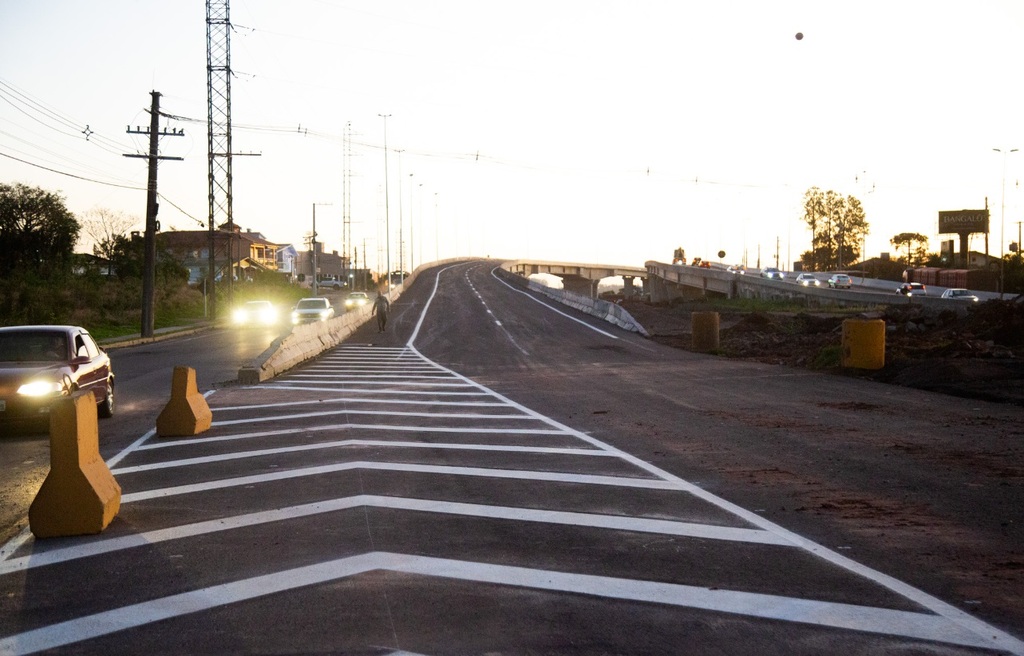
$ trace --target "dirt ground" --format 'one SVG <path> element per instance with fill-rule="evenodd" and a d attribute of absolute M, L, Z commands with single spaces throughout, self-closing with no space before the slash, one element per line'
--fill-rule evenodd
<path fill-rule="evenodd" d="M 723 356 L 825 371 L 959 396 L 1024 406 L 1024 297 L 1009 301 L 993 301 L 938 310 L 915 305 L 893 306 L 881 312 L 856 315 L 822 312 L 792 313 L 720 312 L 720 347 L 716 352 Z M 691 351 L 692 345 L 690 319 L 692 312 L 711 310 L 706 303 L 692 302 L 657 306 L 637 301 L 624 301 L 623 305 L 657 342 Z M 840 367 L 842 322 L 850 317 L 879 318 L 886 321 L 885 368 L 873 371 L 853 370 Z"/>
<path fill-rule="evenodd" d="M 869 316 L 886 320 L 886 367 L 877 371 L 852 371 L 840 367 L 842 321 L 856 315 L 818 312 L 798 313 L 720 312 L 720 357 L 744 359 L 861 378 L 1002 404 L 1007 412 L 987 410 L 974 417 L 941 412 L 941 403 L 928 406 L 932 424 L 923 423 L 911 410 L 909 423 L 900 423 L 892 406 L 867 398 L 848 401 L 820 400 L 812 410 L 827 410 L 828 422 L 766 406 L 726 408 L 693 400 L 695 423 L 705 416 L 742 429 L 733 440 L 706 422 L 683 445 L 669 441 L 655 453 L 651 461 L 667 467 L 696 457 L 708 480 L 728 490 L 727 497 L 746 507 L 764 507 L 764 516 L 804 535 L 842 536 L 861 560 L 950 600 L 968 613 L 1019 632 L 1024 625 L 1024 555 L 1021 551 L 1021 482 L 1024 478 L 1024 430 L 1019 420 L 1024 402 L 1024 301 L 992 301 L 945 312 L 925 311 L 919 306 L 896 307 Z M 654 341 L 692 351 L 691 312 L 712 310 L 705 302 L 657 306 L 625 301 L 626 308 L 649 332 Z M 825 429 L 829 425 L 842 437 L 808 448 Z M 651 424 L 655 435 L 672 435 L 672 426 Z M 904 432 L 877 428 L 901 425 Z M 892 565 L 892 554 L 899 554 L 899 565 Z"/>

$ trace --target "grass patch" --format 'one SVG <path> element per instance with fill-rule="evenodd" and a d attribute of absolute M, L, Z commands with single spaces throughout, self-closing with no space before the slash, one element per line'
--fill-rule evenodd
<path fill-rule="evenodd" d="M 810 363 L 810 368 L 820 370 L 834 368 L 841 366 L 842 347 L 839 345 L 832 345 L 821 348 Z"/>

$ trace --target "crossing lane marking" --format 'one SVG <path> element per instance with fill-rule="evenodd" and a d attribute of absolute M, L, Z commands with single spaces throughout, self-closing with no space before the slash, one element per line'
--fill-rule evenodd
<path fill-rule="evenodd" d="M 0 640 L 0 654 L 20 655 L 47 650 L 168 619 L 280 593 L 336 581 L 374 571 L 386 571 L 496 585 L 698 609 L 745 616 L 974 647 L 1004 649 L 1022 653 L 1024 645 L 1012 637 L 980 635 L 936 615 L 754 593 L 666 583 L 662 583 L 385 552 L 372 552 L 212 586 L 138 603 L 19 633 Z"/>

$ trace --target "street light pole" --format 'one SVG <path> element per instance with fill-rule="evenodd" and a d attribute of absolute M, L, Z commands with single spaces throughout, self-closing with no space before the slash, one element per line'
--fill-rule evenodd
<path fill-rule="evenodd" d="M 409 251 L 410 257 L 410 271 L 415 271 L 415 251 L 414 228 L 413 194 L 413 192 L 415 187 L 412 181 L 414 174 L 410 172 L 409 209 L 410 239 Z"/>
<path fill-rule="evenodd" d="M 387 293 L 390 297 L 391 287 L 390 247 L 389 214 L 388 172 L 387 122 L 387 119 L 392 115 L 388 114 L 379 114 L 384 120 L 384 156 L 385 178 L 385 241 L 386 259 Z"/>
<path fill-rule="evenodd" d="M 1000 256 L 1000 300 L 1003 299 L 1005 287 L 1005 184 L 1006 178 L 1007 156 L 1011 153 L 1018 152 L 1017 148 L 1005 150 L 997 148 L 993 148 L 994 151 L 1002 154 L 1003 158 L 1002 176 L 1001 207 Z"/>
<path fill-rule="evenodd" d="M 312 205 L 312 225 L 311 248 L 312 255 L 311 259 L 312 265 L 312 274 L 313 278 L 311 288 L 314 296 L 318 296 L 317 263 L 317 256 L 316 239 L 317 235 L 316 228 L 316 213 L 315 209 L 317 205 L 327 206 L 331 203 L 314 203 Z"/>

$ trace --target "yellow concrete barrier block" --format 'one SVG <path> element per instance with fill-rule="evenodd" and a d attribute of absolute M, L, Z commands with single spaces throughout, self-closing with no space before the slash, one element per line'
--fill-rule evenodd
<path fill-rule="evenodd" d="M 71 536 L 101 533 L 118 513 L 121 499 L 121 489 L 104 461 L 100 457 L 98 445 L 98 416 L 94 395 L 90 392 L 79 392 L 71 397 L 59 400 L 51 407 L 50 422 L 51 468 L 29 509 L 30 530 L 38 538 Z"/>
<path fill-rule="evenodd" d="M 845 367 L 875 370 L 883 368 L 885 364 L 885 321 L 880 319 L 848 319 L 843 321 L 842 330 L 841 355 L 841 365 Z"/>
<path fill-rule="evenodd" d="M 692 348 L 696 351 L 706 352 L 718 349 L 720 344 L 720 321 L 718 312 L 693 312 L 691 316 Z"/>
<path fill-rule="evenodd" d="M 158 417 L 156 422 L 157 434 L 162 437 L 173 436 L 190 436 L 199 434 L 209 429 L 212 422 L 212 413 L 204 397 L 198 392 L 195 370 L 189 367 L 179 366 L 174 369 L 172 383 L 171 398 Z"/>

